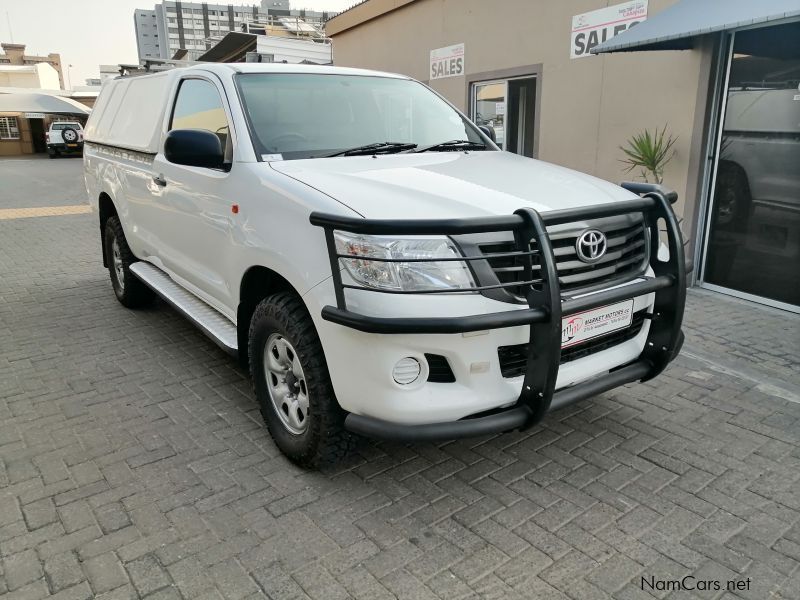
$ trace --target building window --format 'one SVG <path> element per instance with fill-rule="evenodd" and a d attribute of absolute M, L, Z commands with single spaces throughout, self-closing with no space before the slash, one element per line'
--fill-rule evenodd
<path fill-rule="evenodd" d="M 16 117 L 0 117 L 0 139 L 5 140 L 13 140 L 20 139 L 18 125 Z"/>

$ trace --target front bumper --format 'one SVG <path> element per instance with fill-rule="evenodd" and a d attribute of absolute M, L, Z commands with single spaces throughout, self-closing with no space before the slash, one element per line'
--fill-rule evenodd
<path fill-rule="evenodd" d="M 573 210 L 556 211 L 540 214 L 531 209 L 520 209 L 512 216 L 470 219 L 410 221 L 357 219 L 312 213 L 311 223 L 324 228 L 331 262 L 336 306 L 324 306 L 320 314 L 325 321 L 370 334 L 452 334 L 528 326 L 530 330 L 527 363 L 519 397 L 508 406 L 491 414 L 442 423 L 404 424 L 352 413 L 346 417 L 346 426 L 355 432 L 373 437 L 409 440 L 451 439 L 528 428 L 539 422 L 548 411 L 634 381 L 645 381 L 658 375 L 677 354 L 683 342 L 681 326 L 685 302 L 686 269 L 681 232 L 670 204 L 677 196 L 660 187 L 646 184 L 622 184 L 628 189 L 642 195 L 639 199 Z M 526 261 L 523 279 L 531 282 L 527 294 L 528 308 L 456 317 L 375 317 L 348 310 L 344 289 L 355 289 L 354 294 L 377 291 L 342 283 L 339 260 L 333 237 L 334 230 L 381 235 L 450 235 L 501 231 L 514 232 L 515 252 Z M 562 299 L 553 253 L 545 226 L 631 213 L 640 212 L 650 232 L 650 267 L 653 275 L 636 282 L 584 296 Z M 561 351 L 561 317 L 643 296 L 653 297 L 649 315 L 650 322 L 640 354 L 596 377 L 556 391 Z M 669 258 L 665 260 L 658 255 L 659 227 L 665 228 Z M 534 254 L 538 257 L 541 281 L 533 280 Z M 465 261 L 485 260 L 487 255 L 463 257 Z M 531 240 L 536 242 L 537 252 L 531 251 Z M 481 291 L 475 288 L 463 292 Z"/>

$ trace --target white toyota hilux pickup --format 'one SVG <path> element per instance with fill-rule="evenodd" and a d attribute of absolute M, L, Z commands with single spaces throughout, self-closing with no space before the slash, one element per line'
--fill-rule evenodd
<path fill-rule="evenodd" d="M 356 435 L 410 441 L 446 440 L 530 428 L 548 412 L 616 387 L 656 377 L 681 350 L 686 280 L 682 236 L 671 206 L 676 194 L 646 183 L 616 185 L 554 165 L 500 151 L 484 131 L 424 84 L 403 76 L 345 68 L 287 65 L 213 64 L 115 80 L 105 84 L 85 129 L 85 187 L 98 215 L 104 261 L 119 302 L 133 309 L 160 295 L 222 347 L 248 364 L 258 402 L 274 442 L 289 458 L 307 467 L 334 460 L 348 451 Z"/>

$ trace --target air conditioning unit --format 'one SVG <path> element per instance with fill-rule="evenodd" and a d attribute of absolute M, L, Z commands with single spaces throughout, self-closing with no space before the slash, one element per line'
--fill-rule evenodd
<path fill-rule="evenodd" d="M 274 62 L 274 54 L 262 54 L 256 51 L 246 53 L 245 62 L 250 63 L 270 63 Z"/>

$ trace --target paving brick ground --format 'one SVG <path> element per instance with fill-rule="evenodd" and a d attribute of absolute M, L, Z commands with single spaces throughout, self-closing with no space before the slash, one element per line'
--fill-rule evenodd
<path fill-rule="evenodd" d="M 116 302 L 99 258 L 98 232 L 92 214 L 0 220 L 0 595 L 10 598 L 321 598 L 527 598 L 631 600 L 645 598 L 800 599 L 800 406 L 798 394 L 799 318 L 699 291 L 690 293 L 686 353 L 657 382 L 618 390 L 552 415 L 532 431 L 456 443 L 410 446 L 364 443 L 348 461 L 324 473 L 303 472 L 282 459 L 263 428 L 244 372 L 166 305 L 131 313 Z M 0 209 L 80 204 L 80 161 L 0 161 L 0 200 Z M 664 582 L 690 575 L 698 581 L 750 581 L 749 590 L 643 591 L 642 579 Z"/>

